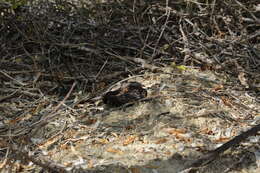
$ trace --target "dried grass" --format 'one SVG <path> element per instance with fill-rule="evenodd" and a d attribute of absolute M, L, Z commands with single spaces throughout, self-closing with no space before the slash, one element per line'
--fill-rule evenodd
<path fill-rule="evenodd" d="M 0 135 L 1 157 L 0 168 L 14 172 L 22 172 L 47 170 L 61 172 L 130 172 L 178 172 L 182 170 L 200 155 L 215 148 L 251 126 L 259 123 L 259 54 L 260 50 L 259 37 L 259 5 L 256 0 L 246 1 L 239 0 L 209 1 L 158 1 L 106 1 L 102 2 L 62 1 L 58 0 L 52 1 L 33 1 L 17 6 L 0 1 Z M 199 172 L 235 172 L 252 171 L 259 167 L 256 153 L 259 149 L 259 136 L 254 136 L 239 146 L 240 151 L 234 148 L 222 155 L 212 163 L 198 169 Z M 127 80 L 140 82 L 145 85 L 149 93 L 149 97 L 133 105 L 116 108 L 108 108 L 101 103 L 100 98 L 105 91 L 116 83 Z"/>

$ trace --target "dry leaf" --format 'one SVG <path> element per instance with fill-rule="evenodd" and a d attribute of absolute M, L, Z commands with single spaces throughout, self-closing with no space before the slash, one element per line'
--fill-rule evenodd
<path fill-rule="evenodd" d="M 207 128 L 205 128 L 201 130 L 200 129 L 199 133 L 210 135 L 213 135 L 213 131 Z"/>
<path fill-rule="evenodd" d="M 91 118 L 86 119 L 84 122 L 86 125 L 91 125 L 97 122 L 97 119 Z"/>
<path fill-rule="evenodd" d="M 69 145 L 66 143 L 65 143 L 61 145 L 60 148 L 62 150 L 68 150 L 69 149 Z"/>
<path fill-rule="evenodd" d="M 169 151 L 164 152 L 165 155 L 171 156 L 173 154 Z"/>
<path fill-rule="evenodd" d="M 231 139 L 228 137 L 221 137 L 213 142 L 217 143 L 221 143 L 226 142 Z"/>
<path fill-rule="evenodd" d="M 224 39 L 225 35 L 226 35 L 225 32 L 223 32 L 218 29 L 217 34 L 216 32 L 216 37 L 219 39 Z"/>
<path fill-rule="evenodd" d="M 94 163 L 93 160 L 90 160 L 88 163 L 88 168 L 93 168 L 94 167 Z"/>
<path fill-rule="evenodd" d="M 73 165 L 73 163 L 71 162 L 67 162 L 63 163 L 64 165 L 64 166 L 68 167 Z"/>
<path fill-rule="evenodd" d="M 180 134 L 184 134 L 188 131 L 185 129 L 181 129 L 169 128 L 171 129 L 167 129 L 167 131 L 169 134 L 176 135 Z"/>
<path fill-rule="evenodd" d="M 232 106 L 231 100 L 224 96 L 221 96 L 221 98 L 224 104 L 229 107 L 233 107 Z"/>
<path fill-rule="evenodd" d="M 165 143 L 169 140 L 165 138 L 162 138 L 158 140 L 154 143 L 156 144 L 160 144 Z"/>
<path fill-rule="evenodd" d="M 71 129 L 66 132 L 68 133 L 65 133 L 64 137 L 67 138 L 75 138 L 75 137 L 77 133 L 78 132 L 74 129 Z"/>
<path fill-rule="evenodd" d="M 124 139 L 123 146 L 125 146 L 129 144 L 134 142 L 137 137 L 138 136 L 131 136 L 133 135 L 129 136 L 125 141 Z"/>
<path fill-rule="evenodd" d="M 103 139 L 96 139 L 94 143 L 97 144 L 106 144 L 110 142 L 105 138 L 101 138 Z"/>
<path fill-rule="evenodd" d="M 201 91 L 201 87 L 197 87 L 199 88 L 192 88 L 192 92 L 197 92 Z"/>
<path fill-rule="evenodd" d="M 126 130 L 130 130 L 135 128 L 134 127 L 133 125 L 129 125 L 125 127 Z"/>
<path fill-rule="evenodd" d="M 208 64 L 203 64 L 200 66 L 200 70 L 203 71 L 209 70 L 210 71 L 214 71 L 215 70 L 213 66 L 214 65 Z"/>
<path fill-rule="evenodd" d="M 223 85 L 219 85 L 217 86 L 211 90 L 215 91 L 218 91 L 223 89 L 225 87 Z"/>
<path fill-rule="evenodd" d="M 45 106 L 48 104 L 50 104 L 46 101 L 39 103 L 36 107 L 31 110 L 30 112 L 34 115 L 38 114 L 44 107 Z"/>
<path fill-rule="evenodd" d="M 32 115 L 28 113 L 29 114 L 27 114 L 24 116 L 18 117 L 18 118 L 6 121 L 6 123 L 8 123 L 10 125 L 14 125 L 20 122 L 21 121 L 29 120 L 32 116 Z"/>
<path fill-rule="evenodd" d="M 6 165 L 7 161 L 7 160 L 6 157 L 2 163 L 0 161 L 0 169 L 4 169 L 2 168 Z"/>
<path fill-rule="evenodd" d="M 172 128 L 174 129 L 169 129 L 165 130 L 170 134 L 173 135 L 178 139 L 182 141 L 188 142 L 192 142 L 191 141 L 190 137 L 186 136 L 185 136 L 187 132 L 187 130 L 185 129 L 176 129 Z"/>
<path fill-rule="evenodd" d="M 111 147 L 109 148 L 105 151 L 112 153 L 121 154 L 119 155 L 124 154 L 123 151 L 119 150 L 120 149 L 115 149 Z"/>
<path fill-rule="evenodd" d="M 191 142 L 191 138 L 183 136 L 179 134 L 175 135 L 175 137 L 181 141 L 187 142 Z"/>
<path fill-rule="evenodd" d="M 40 144 L 38 144 L 38 147 L 41 149 L 49 147 L 51 145 L 60 139 L 61 139 L 62 135 L 57 135 L 59 136 L 55 136 L 53 137 L 48 139 L 47 141 Z"/>

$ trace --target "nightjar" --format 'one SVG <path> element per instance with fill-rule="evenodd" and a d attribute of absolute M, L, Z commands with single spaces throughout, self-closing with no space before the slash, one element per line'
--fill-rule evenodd
<path fill-rule="evenodd" d="M 146 89 L 143 88 L 142 84 L 141 84 L 137 82 L 129 82 L 122 84 L 122 85 L 119 89 L 112 91 L 107 92 L 103 97 L 103 103 L 104 103 L 110 106 L 117 107 L 123 105 L 127 103 L 136 101 L 146 97 L 147 96 L 147 92 Z"/>

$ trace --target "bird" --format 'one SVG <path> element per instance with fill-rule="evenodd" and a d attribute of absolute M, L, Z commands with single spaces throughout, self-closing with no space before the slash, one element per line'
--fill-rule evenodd
<path fill-rule="evenodd" d="M 123 83 L 119 89 L 112 91 L 107 92 L 103 97 L 103 103 L 113 107 L 118 107 L 123 105 L 127 103 L 137 101 L 143 98 L 147 97 L 147 91 L 140 82 L 128 82 L 127 83 Z"/>

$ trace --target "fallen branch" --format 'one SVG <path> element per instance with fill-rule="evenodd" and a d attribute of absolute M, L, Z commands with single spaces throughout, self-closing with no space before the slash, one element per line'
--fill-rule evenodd
<path fill-rule="evenodd" d="M 217 158 L 219 155 L 228 149 L 235 146 L 236 145 L 240 143 L 244 140 L 245 140 L 250 136 L 258 135 L 257 134 L 259 130 L 260 132 L 260 124 L 259 124 L 246 131 L 235 137 L 229 141 L 223 144 L 223 145 L 203 156 L 189 165 L 186 169 L 186 170 L 190 170 L 190 169 L 199 167 L 205 165 L 210 162 Z"/>

